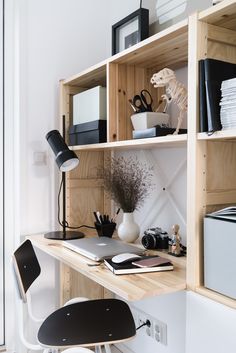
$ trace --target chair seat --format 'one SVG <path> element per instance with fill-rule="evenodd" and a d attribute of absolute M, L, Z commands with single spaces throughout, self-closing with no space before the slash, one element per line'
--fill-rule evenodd
<path fill-rule="evenodd" d="M 50 315 L 41 326 L 38 333 L 38 340 L 41 345 L 47 347 L 58 347 L 83 346 L 97 345 L 107 343 L 111 343 L 123 341 L 135 336 L 136 332 L 134 321 L 130 309 L 126 303 L 117 299 L 101 299 L 97 300 L 93 300 L 72 304 L 59 309 Z"/>

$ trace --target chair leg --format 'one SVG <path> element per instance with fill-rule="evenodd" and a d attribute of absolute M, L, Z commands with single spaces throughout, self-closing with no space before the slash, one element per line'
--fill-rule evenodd
<path fill-rule="evenodd" d="M 95 346 L 95 353 L 102 353 L 102 351 L 101 346 Z"/>
<path fill-rule="evenodd" d="M 106 344 L 108 345 L 103 346 L 105 347 L 105 352 L 107 353 L 111 353 L 110 345 Z"/>

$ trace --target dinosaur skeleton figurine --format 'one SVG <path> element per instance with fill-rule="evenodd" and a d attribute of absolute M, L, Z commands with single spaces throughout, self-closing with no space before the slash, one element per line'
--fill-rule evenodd
<path fill-rule="evenodd" d="M 172 101 L 177 104 L 179 110 L 178 123 L 175 131 L 174 134 L 178 134 L 180 127 L 184 117 L 184 114 L 187 110 L 187 91 L 183 84 L 177 81 L 175 73 L 171 69 L 165 68 L 164 69 L 153 75 L 151 79 L 151 83 L 154 84 L 154 87 L 166 87 L 166 94 L 162 94 L 162 98 L 167 101 L 165 102 L 169 105 Z"/>

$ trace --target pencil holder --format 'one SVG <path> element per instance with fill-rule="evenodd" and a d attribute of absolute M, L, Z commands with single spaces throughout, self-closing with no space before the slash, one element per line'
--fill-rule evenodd
<path fill-rule="evenodd" d="M 103 224 L 96 222 L 95 223 L 95 227 L 97 231 L 98 235 L 98 236 L 102 237 L 101 236 L 109 237 L 111 238 L 113 234 L 116 227 L 116 223 L 110 222 L 112 223 Z"/>

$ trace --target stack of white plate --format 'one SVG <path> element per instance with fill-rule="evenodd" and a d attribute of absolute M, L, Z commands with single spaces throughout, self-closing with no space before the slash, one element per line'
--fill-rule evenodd
<path fill-rule="evenodd" d="M 236 78 L 235 78 L 227 80 L 223 81 L 222 80 L 221 91 L 221 99 L 220 104 L 221 108 L 220 112 L 220 116 L 222 127 L 223 130 L 228 129 L 236 128 Z"/>

